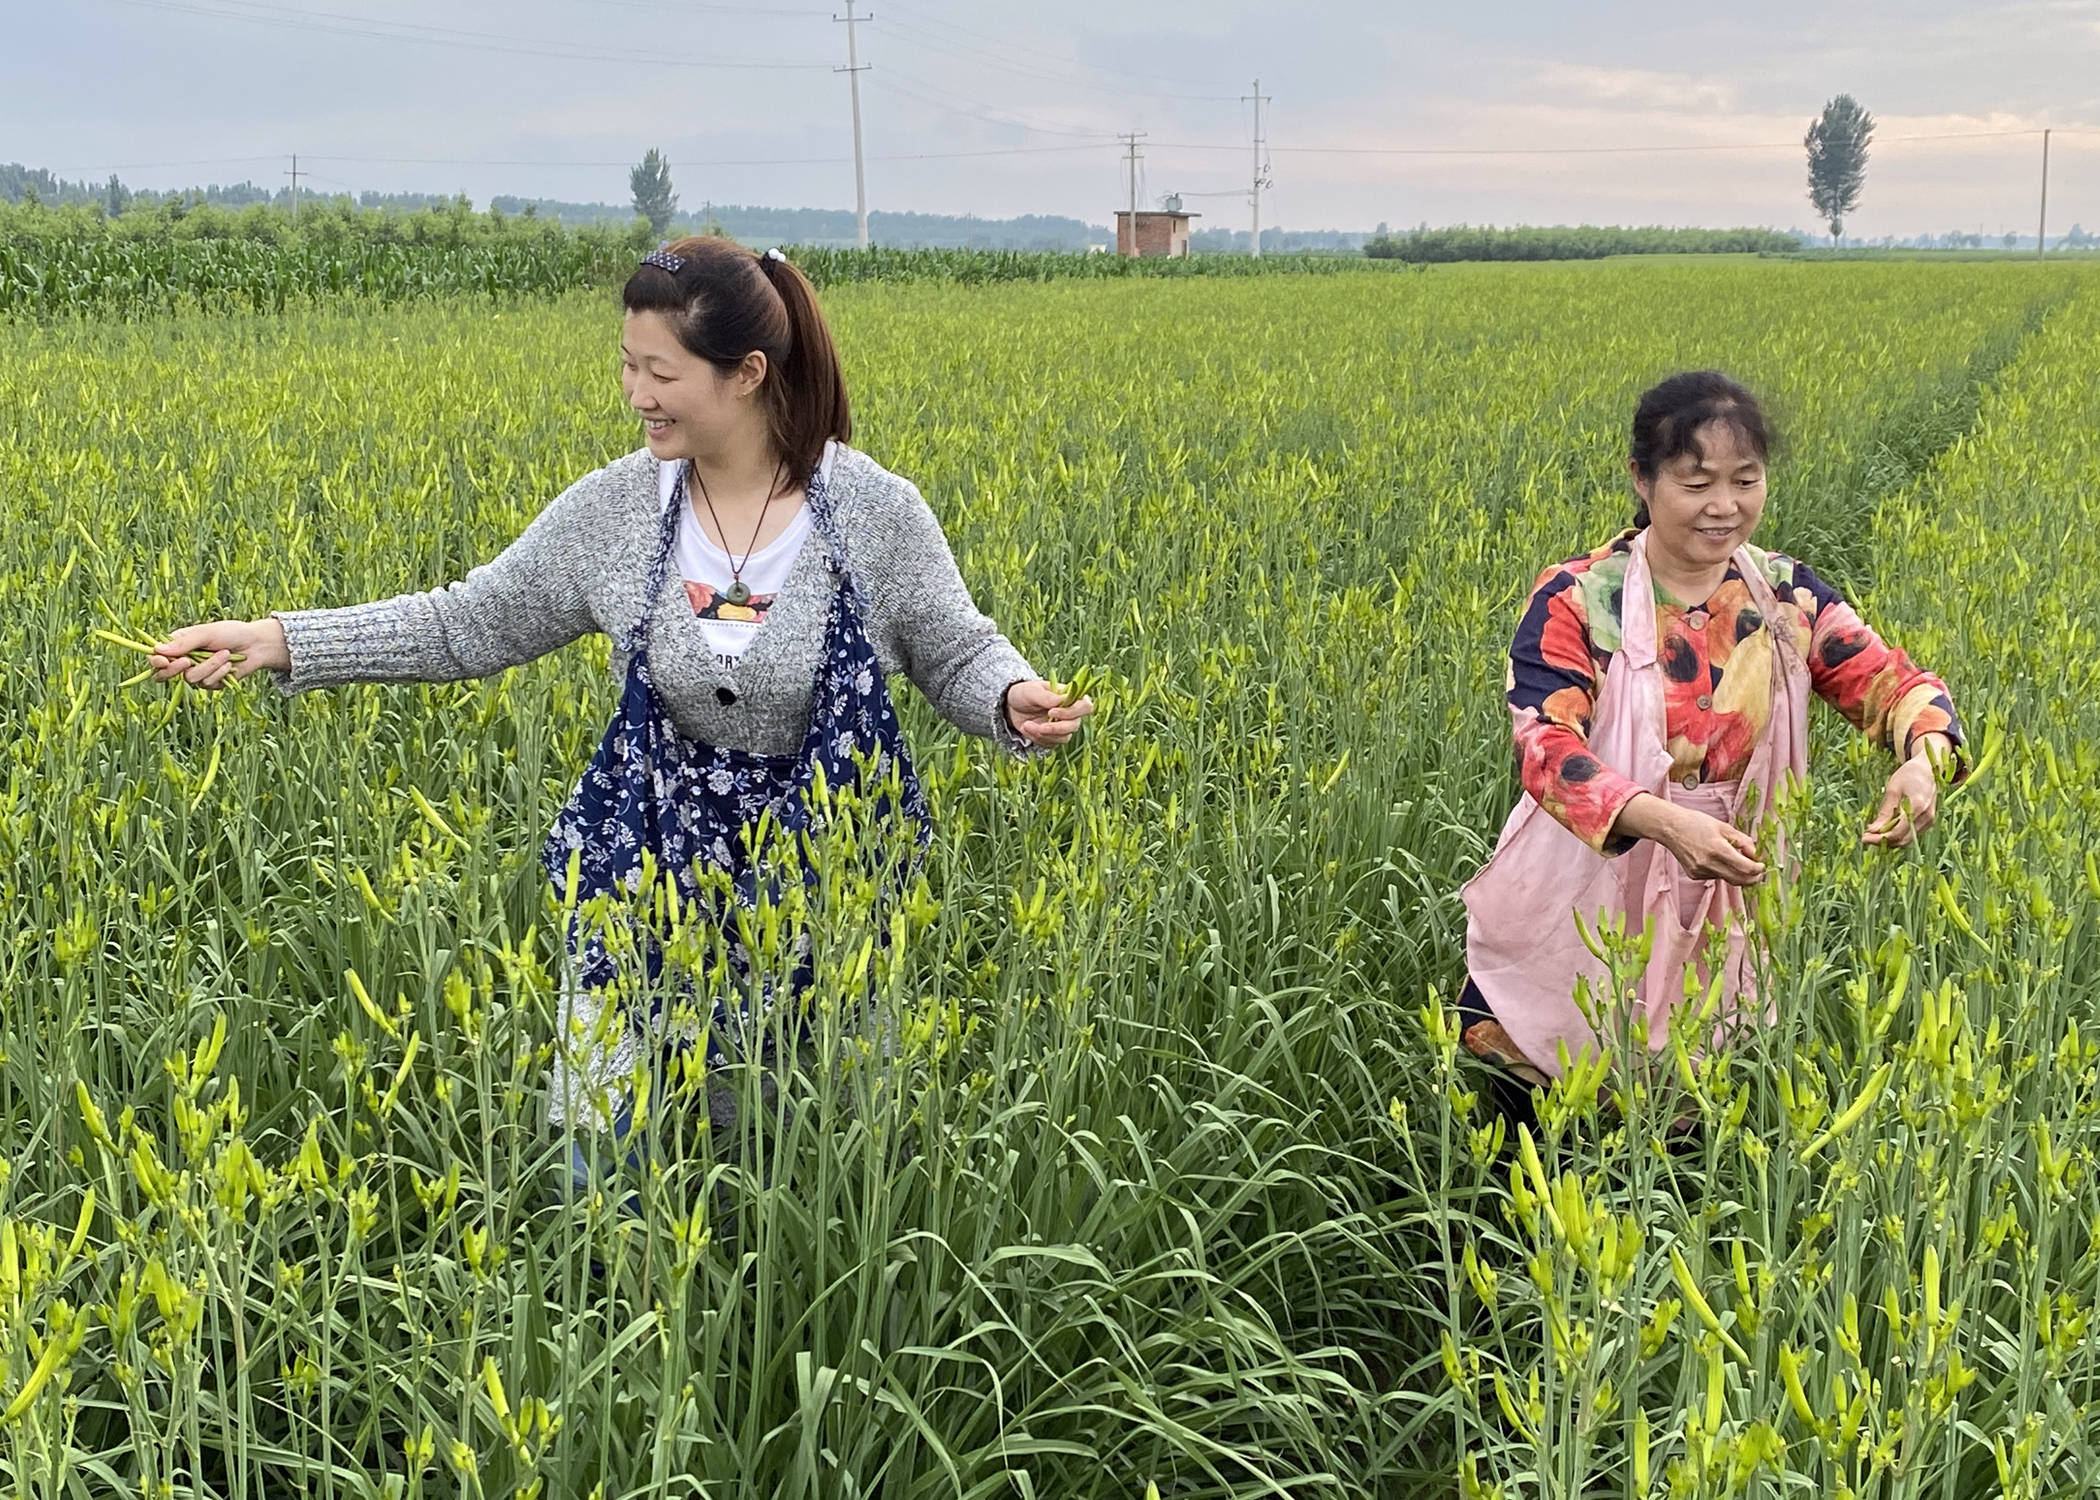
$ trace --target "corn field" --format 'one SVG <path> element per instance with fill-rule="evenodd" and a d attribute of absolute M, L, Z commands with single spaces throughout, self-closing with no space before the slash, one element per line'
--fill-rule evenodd
<path fill-rule="evenodd" d="M 706 1077 L 681 1067 L 638 1078 L 650 1151 L 573 1197 L 543 1108 L 562 917 L 537 866 L 538 844 L 613 705 L 602 639 L 482 682 L 280 697 L 260 679 L 218 696 L 124 685 L 142 663 L 99 636 L 427 588 L 489 558 L 574 477 L 638 445 L 615 381 L 616 310 L 602 290 L 524 306 L 465 299 L 0 326 L 4 770 L 0 1051 L 0 1475 L 21 1496 L 871 1496 L 2058 1497 L 2100 1487 L 2100 641 L 2100 274 L 2046 265 L 1619 263 L 1287 278 L 840 285 L 826 299 L 856 393 L 859 443 L 929 495 L 978 599 L 1048 676 L 1088 667 L 1105 708 L 1074 751 L 1017 764 L 905 704 L 938 826 L 921 883 L 870 933 L 870 895 L 841 876 L 803 917 L 818 959 L 807 1044 Z M 1464 971 L 1458 886 L 1480 864 L 1514 795 L 1502 655 L 1532 577 L 1625 524 L 1624 431 L 1637 392 L 1672 368 L 1724 366 L 1769 398 L 1783 430 L 1762 543 L 1804 556 L 1955 692 L 1976 767 L 1916 852 L 1858 847 L 1886 767 L 1819 709 L 1814 790 L 1787 808 L 1800 878 L 1760 901 L 1777 1022 L 1740 1041 L 1573 1076 L 1513 1136 L 1444 1015 Z"/>
<path fill-rule="evenodd" d="M 631 269 L 636 253 L 629 245 L 550 237 L 544 241 L 498 247 L 467 246 L 268 244 L 240 241 L 64 241 L 33 247 L 0 246 L 0 315 L 48 316 L 82 313 L 140 318 L 183 310 L 273 312 L 324 301 L 358 298 L 388 305 L 472 293 L 507 299 L 523 289 L 544 294 L 615 281 Z"/>
<path fill-rule="evenodd" d="M 382 307 L 473 295 L 505 303 L 621 283 L 653 243 L 647 224 L 569 229 L 552 222 L 442 211 L 411 215 L 346 212 L 293 228 L 265 210 L 238 216 L 203 210 L 176 221 L 156 217 L 139 227 L 75 210 L 57 212 L 0 203 L 0 321 L 61 318 L 152 319 L 179 312 L 284 313 L 354 300 Z M 967 249 L 874 249 L 867 252 L 798 246 L 792 257 L 817 286 L 864 281 L 976 284 L 1073 278 L 1290 275 L 1362 269 L 1357 257 L 1300 255 L 1131 258 L 1108 254 Z"/>

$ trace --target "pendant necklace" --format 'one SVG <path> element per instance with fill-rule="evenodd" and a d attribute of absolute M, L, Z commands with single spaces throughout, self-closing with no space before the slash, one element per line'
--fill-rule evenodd
<path fill-rule="evenodd" d="M 740 607 L 746 605 L 752 596 L 752 589 L 741 579 L 741 573 L 754 551 L 772 501 L 778 494 L 782 465 L 776 465 L 771 486 L 749 543 L 741 561 L 728 552 L 727 534 L 714 508 L 704 480 L 695 465 L 688 460 L 689 471 L 701 494 L 717 532 L 723 539 L 725 556 L 730 556 L 732 583 L 722 596 L 725 603 Z"/>

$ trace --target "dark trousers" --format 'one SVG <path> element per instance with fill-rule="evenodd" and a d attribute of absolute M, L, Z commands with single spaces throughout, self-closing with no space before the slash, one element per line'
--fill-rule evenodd
<path fill-rule="evenodd" d="M 1469 1045 L 1468 1049 L 1482 1064 L 1491 1101 L 1508 1122 L 1512 1131 L 1519 1123 L 1537 1129 L 1537 1119 L 1533 1102 L 1534 1088 L 1494 1059 Z M 1484 1023 L 1500 1029 L 1484 997 L 1469 975 L 1460 992 L 1456 1006 L 1462 1036 Z"/>

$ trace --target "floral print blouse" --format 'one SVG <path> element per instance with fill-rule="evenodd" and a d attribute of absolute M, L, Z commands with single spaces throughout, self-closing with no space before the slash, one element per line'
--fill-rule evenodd
<path fill-rule="evenodd" d="M 1588 555 L 1546 569 L 1535 585 L 1511 647 L 1507 690 L 1522 785 L 1550 814 L 1600 854 L 1622 853 L 1636 842 L 1610 832 L 1622 808 L 1643 789 L 1590 754 L 1587 739 L 1594 702 L 1620 643 L 1622 594 L 1633 530 Z M 1656 588 L 1658 662 L 1664 679 L 1671 781 L 1684 786 L 1740 780 L 1771 711 L 1772 623 L 1763 619 L 1733 562 L 1717 590 L 1699 606 L 1683 605 Z M 1804 563 L 1752 547 L 1747 552 L 1766 577 L 1808 667 L 1812 689 L 1876 744 L 1907 758 L 1918 736 L 1939 731 L 1959 746 L 1961 732 L 1945 684 L 1881 640 L 1837 593 Z"/>

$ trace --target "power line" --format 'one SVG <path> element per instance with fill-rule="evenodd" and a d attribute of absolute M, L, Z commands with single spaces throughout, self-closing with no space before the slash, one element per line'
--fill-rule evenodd
<path fill-rule="evenodd" d="M 1201 85 L 1172 80 L 1162 80 L 1155 75 L 1116 67 L 1110 64 L 1084 63 L 1067 59 L 1058 59 L 1075 68 L 1157 84 L 1163 81 L 1178 89 L 1194 89 Z M 997 49 L 1013 51 L 1013 44 L 1008 41 L 919 11 L 919 18 L 923 23 L 968 36 L 990 45 L 985 51 Z M 1232 97 L 1201 94 L 1162 95 L 1226 103 Z M 913 5 L 897 3 L 892 5 L 910 14 L 916 9 Z"/>
<path fill-rule="evenodd" d="M 609 4 L 631 8 L 659 10 L 679 14 L 692 14 L 696 13 L 730 15 L 746 19 L 822 18 L 831 15 L 827 10 L 808 8 L 780 9 L 755 9 L 750 6 L 700 3 L 680 3 L 676 0 L 591 0 L 595 4 Z"/>
<path fill-rule="evenodd" d="M 1521 155 L 1544 154 L 1610 154 L 1666 151 L 1715 151 L 1778 148 L 1778 142 L 1704 146 L 1507 148 L 1485 151 L 1475 148 L 1369 148 L 1273 147 L 1269 150 L 1314 153 L 1334 152 L 1427 155 L 1462 154 Z M 631 160 L 558 160 L 511 158 L 444 158 L 354 155 L 302 155 L 302 161 L 362 165 L 424 165 L 566 169 L 631 168 Z M 1122 135 L 1071 144 L 985 148 L 962 151 L 871 154 L 867 159 L 878 161 L 954 160 L 1044 154 L 1068 154 L 1116 147 L 1120 156 Z M 256 163 L 284 159 L 281 153 L 262 153 L 248 156 L 86 164 L 42 169 L 56 176 L 74 175 L 82 178 L 105 172 Z M 693 169 L 843 164 L 853 159 L 844 155 L 783 158 L 685 160 L 680 166 Z M 2039 136 L 2041 129 L 2023 131 L 1971 132 L 1888 138 L 1892 142 Z M 1205 143 L 1147 143 L 1163 149 L 1242 152 L 1247 146 Z M 2053 128 L 2053 135 L 2100 136 L 2100 129 Z M 1187 197 L 1240 196 L 1245 188 L 1182 194 Z M 1039 131 L 1046 128 L 1006 119 L 994 122 Z M 1789 142 L 1786 149 L 1799 149 L 1799 142 Z"/>
<path fill-rule="evenodd" d="M 1296 154 L 1406 156 L 1506 156 L 1686 153 L 1802 149 L 1800 141 L 1747 143 L 1574 147 L 1461 148 L 1457 147 L 1342 147 L 1338 146 L 1270 147 L 1271 152 Z M 1962 132 L 1880 138 L 1875 145 L 1962 139 L 2007 138 L 2033 136 L 2042 133 L 2039 128 L 2027 130 Z M 1246 147 L 1207 143 L 1155 142 L 1160 149 L 1211 151 L 1244 151 Z"/>
<path fill-rule="evenodd" d="M 281 159 L 281 153 L 270 153 L 252 156 L 135 163 L 107 163 L 89 166 L 52 167 L 43 169 L 56 177 L 69 173 L 91 174 L 106 171 L 160 170 L 166 168 L 244 164 Z"/>
<path fill-rule="evenodd" d="M 1127 98 L 1135 91 L 1129 82 L 1097 83 L 1067 72 L 1053 72 L 1036 65 L 1019 63 L 986 49 L 963 43 L 954 43 L 919 30 L 909 24 L 892 21 L 889 30 L 916 45 L 953 58 L 981 66 L 990 66 L 1016 75 Z M 1171 92 L 1155 88 L 1144 91 L 1153 97 L 1206 102 L 1229 102 L 1232 96 Z"/>
<path fill-rule="evenodd" d="M 307 160 L 366 165 L 381 164 L 453 165 L 550 168 L 622 168 L 634 166 L 631 161 L 597 160 L 539 160 L 462 158 L 380 157 L 348 155 L 310 155 Z M 680 167 L 739 165 L 773 165 L 786 164 L 782 159 L 745 162 L 706 162 L 680 161 Z M 845 157 L 810 159 L 828 162 L 850 160 Z"/>
<path fill-rule="evenodd" d="M 394 164 L 555 168 L 626 168 L 633 165 L 630 161 L 594 160 L 551 161 L 511 159 L 342 156 L 307 155 L 305 160 L 365 165 Z M 1099 150 L 1101 142 L 1080 145 L 994 148 L 947 152 L 872 154 L 866 159 L 876 161 L 900 161 L 971 158 Z M 679 160 L 680 169 L 840 164 L 852 161 L 849 155 L 786 158 L 752 159 Z"/>
<path fill-rule="evenodd" d="M 890 66 L 876 74 L 871 81 L 936 108 L 973 117 L 987 122 L 1042 134 L 1077 137 L 1106 144 L 1116 138 L 1111 134 L 1043 124 L 1008 112 L 998 112 L 998 107 L 951 93 Z"/>
<path fill-rule="evenodd" d="M 267 4 L 260 0 L 218 0 L 211 6 L 181 0 L 113 0 L 118 4 L 218 19 L 231 19 L 286 29 L 448 47 L 461 50 L 536 57 L 710 70 L 810 71 L 825 69 L 826 64 L 778 61 L 697 59 L 659 53 L 632 53 L 558 41 L 517 38 L 495 40 L 480 32 Z"/>
<path fill-rule="evenodd" d="M 1101 149 L 1101 143 L 1086 143 L 1077 145 L 988 149 L 957 152 L 925 153 L 906 153 L 874 156 L 871 160 L 892 161 L 945 160 L 966 158 L 1096 151 Z"/>
<path fill-rule="evenodd" d="M 878 85 L 894 95 L 949 114 L 1017 130 L 1026 130 L 1031 134 L 1050 134 L 1074 141 L 1091 141 L 1096 145 L 1108 145 L 1116 138 L 1093 130 L 1073 130 L 1032 122 L 1020 116 L 1008 116 L 970 105 L 954 97 L 899 81 L 894 73 L 879 79 Z"/>
<path fill-rule="evenodd" d="M 1106 143 L 1117 138 L 1110 132 L 1076 130 L 1066 126 L 1048 125 L 994 105 L 955 93 L 906 71 L 891 66 L 883 69 L 878 81 L 926 104 L 975 117 L 990 123 L 1005 125 L 1042 134 L 1072 136 Z"/>

